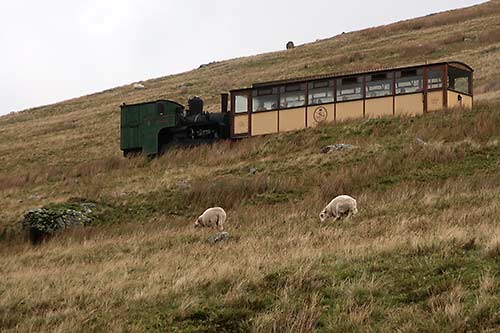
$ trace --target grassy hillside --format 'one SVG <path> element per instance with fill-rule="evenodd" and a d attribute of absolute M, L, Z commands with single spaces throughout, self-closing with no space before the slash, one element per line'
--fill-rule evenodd
<path fill-rule="evenodd" d="M 343 35 L 285 51 L 226 61 L 183 74 L 146 81 L 147 90 L 137 91 L 127 86 L 49 106 L 0 117 L 0 329 L 8 331 L 205 331 L 209 332 L 258 331 L 476 331 L 495 332 L 500 326 L 500 100 L 500 66 L 500 0 L 478 6 Z M 119 104 L 162 98 L 185 101 L 189 95 L 203 95 L 212 111 L 218 109 L 218 92 L 259 81 L 339 71 L 454 59 L 473 65 L 478 103 L 473 112 L 445 111 L 420 117 L 364 120 L 279 135 L 171 151 L 158 159 L 122 159 L 119 149 Z M 60 235 L 41 247 L 32 247 L 22 239 L 17 223 L 25 210 L 53 202 L 62 202 L 75 197 L 90 199 L 108 208 L 106 223 Z M 191 228 L 196 216 L 210 205 L 221 205 L 229 212 L 228 229 L 233 239 L 226 244 L 213 246 L 205 242 L 211 232 Z M 321 225 L 317 215 L 326 202 L 341 192 L 357 197 L 361 213 L 350 221 Z M 321 155 L 321 146 L 341 142 L 358 146 L 355 150 Z M 428 142 L 425 146 L 415 143 L 416 137 Z"/>

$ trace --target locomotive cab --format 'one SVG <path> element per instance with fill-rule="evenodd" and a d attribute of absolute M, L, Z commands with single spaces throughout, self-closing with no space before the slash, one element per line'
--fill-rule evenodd
<path fill-rule="evenodd" d="M 179 124 L 184 108 L 181 104 L 167 100 L 159 100 L 157 101 L 128 105 L 124 103 L 120 106 L 121 110 L 121 136 L 120 147 L 125 156 L 132 154 L 141 153 L 149 155 L 158 153 L 158 135 L 162 129 L 175 127 Z"/>

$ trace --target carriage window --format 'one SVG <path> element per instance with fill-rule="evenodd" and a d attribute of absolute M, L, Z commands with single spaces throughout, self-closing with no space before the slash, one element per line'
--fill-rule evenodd
<path fill-rule="evenodd" d="M 261 89 L 253 91 L 252 108 L 253 112 L 265 111 L 269 110 L 273 110 L 278 108 L 278 88 L 269 88 L 267 89 Z"/>
<path fill-rule="evenodd" d="M 428 82 L 428 89 L 439 89 L 443 87 L 442 78 L 442 70 L 440 69 L 436 69 L 434 70 L 430 70 L 427 72 Z"/>
<path fill-rule="evenodd" d="M 414 69 L 412 70 L 405 70 L 396 72 L 396 94 L 414 93 L 422 91 L 423 87 L 423 69 Z"/>
<path fill-rule="evenodd" d="M 306 88 L 305 84 L 297 84 L 295 85 L 291 85 L 285 86 L 280 88 L 280 108 L 285 108 L 300 107 L 305 105 L 305 92 Z"/>
<path fill-rule="evenodd" d="M 338 79 L 337 83 L 337 102 L 352 100 L 359 99 L 363 98 L 362 87 L 362 77 L 355 77 L 351 78 Z"/>
<path fill-rule="evenodd" d="M 248 111 L 248 97 L 245 95 L 236 95 L 235 98 L 235 113 L 244 113 Z"/>
<path fill-rule="evenodd" d="M 320 81 L 316 82 L 309 83 L 309 98 L 308 100 L 310 105 L 322 104 L 327 103 L 334 103 L 334 81 Z"/>
<path fill-rule="evenodd" d="M 471 73 L 467 71 L 452 67 L 448 67 L 448 80 L 449 88 L 456 91 L 467 94 L 470 94 L 471 90 L 470 84 L 471 80 Z"/>
<path fill-rule="evenodd" d="M 382 73 L 380 74 L 366 75 L 366 98 L 385 96 L 392 95 L 392 73 Z"/>

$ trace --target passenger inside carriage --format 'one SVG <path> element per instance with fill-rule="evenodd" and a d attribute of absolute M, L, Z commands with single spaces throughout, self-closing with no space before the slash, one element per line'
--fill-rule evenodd
<path fill-rule="evenodd" d="M 256 109 L 254 110 L 257 111 L 265 111 L 266 109 L 264 105 L 264 103 L 260 102 L 259 103 Z"/>

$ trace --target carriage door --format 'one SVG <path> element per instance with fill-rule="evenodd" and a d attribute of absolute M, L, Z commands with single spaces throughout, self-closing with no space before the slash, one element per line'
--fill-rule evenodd
<path fill-rule="evenodd" d="M 232 128 L 232 137 L 241 137 L 248 136 L 250 132 L 250 103 L 251 99 L 250 96 L 250 92 L 237 92 L 232 94 L 232 102 L 231 100 L 233 117 Z"/>

